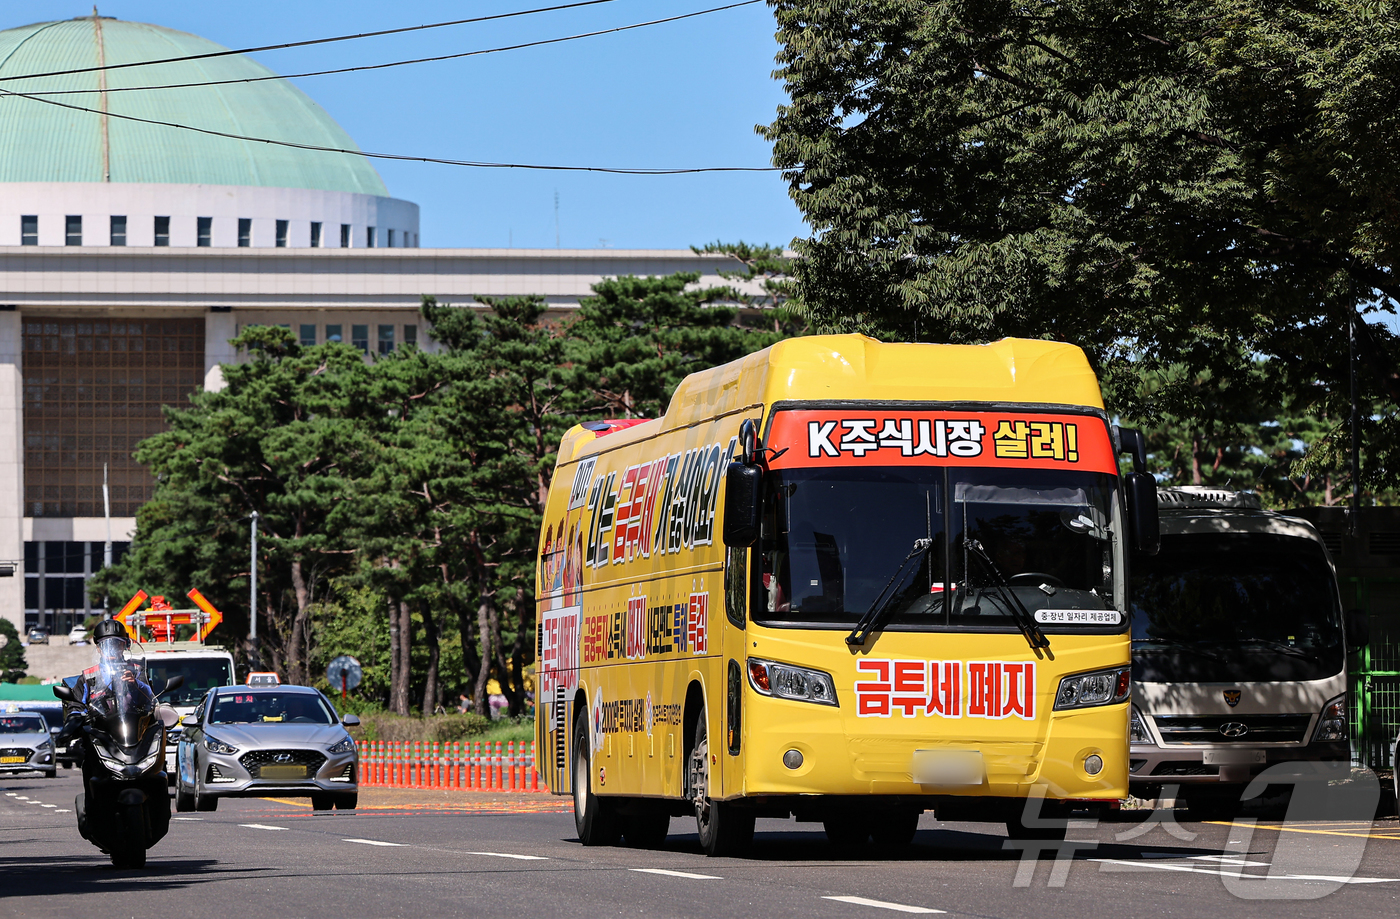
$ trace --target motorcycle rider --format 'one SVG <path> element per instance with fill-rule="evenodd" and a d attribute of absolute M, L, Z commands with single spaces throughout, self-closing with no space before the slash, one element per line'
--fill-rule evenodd
<path fill-rule="evenodd" d="M 84 705 L 109 702 L 122 710 L 151 699 L 153 694 L 150 686 L 141 679 L 135 667 L 127 659 L 130 641 L 122 624 L 110 618 L 98 624 L 93 631 L 93 639 L 98 649 L 98 665 L 77 676 L 66 678 L 64 682 L 72 688 L 80 705 L 71 708 L 57 742 L 62 743 L 80 736 Z"/>

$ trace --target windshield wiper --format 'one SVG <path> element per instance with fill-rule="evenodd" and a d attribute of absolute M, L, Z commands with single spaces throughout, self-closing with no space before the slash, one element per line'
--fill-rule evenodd
<path fill-rule="evenodd" d="M 1273 640 L 1257 638 L 1241 640 L 1241 644 L 1253 644 L 1265 646 L 1273 650 L 1310 660 L 1314 662 L 1319 662 L 1321 658 L 1317 653 Z"/>
<path fill-rule="evenodd" d="M 972 558 L 976 558 L 989 578 L 993 583 L 997 596 L 1008 611 L 1033 650 L 1049 649 L 1050 643 L 1030 613 L 1021 602 L 1005 578 L 996 567 L 979 541 L 965 537 L 963 541 L 964 547 Z"/>
<path fill-rule="evenodd" d="M 903 560 L 846 639 L 848 645 L 856 646 L 863 645 L 871 633 L 882 626 L 894 609 L 894 599 L 898 594 L 898 590 L 893 588 L 897 583 L 902 586 L 906 571 L 912 561 L 920 560 L 932 549 L 933 541 L 927 538 L 920 538 L 915 540 L 912 550 Z"/>
<path fill-rule="evenodd" d="M 1188 649 L 1199 655 L 1220 661 L 1230 661 L 1231 659 L 1201 642 L 1195 642 L 1172 638 L 1147 637 L 1131 639 L 1134 645 L 1141 643 L 1156 644 Z"/>

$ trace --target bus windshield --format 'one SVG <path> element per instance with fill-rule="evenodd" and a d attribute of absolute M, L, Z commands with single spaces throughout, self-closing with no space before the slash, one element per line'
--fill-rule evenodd
<path fill-rule="evenodd" d="M 852 626 L 887 587 L 894 593 L 891 628 L 1015 628 L 1003 591 L 1012 590 L 1028 610 L 1113 610 L 1122 592 L 1117 579 L 1114 477 L 1105 474 L 1052 470 L 904 467 L 779 469 L 770 472 L 759 551 L 761 564 L 753 605 L 756 619 L 788 624 Z M 1094 620 L 1098 624 L 1122 622 L 1115 613 Z M 972 540 L 992 567 L 973 558 Z"/>
<path fill-rule="evenodd" d="M 1137 678 L 1149 681 L 1264 681 L 1321 679 L 1335 674 L 1343 668 L 1343 641 L 1334 575 L 1320 546 L 1311 540 L 1290 535 L 1257 534 L 1199 534 L 1163 536 L 1160 555 L 1135 561 L 1132 595 L 1132 630 Z"/>
<path fill-rule="evenodd" d="M 212 688 L 233 684 L 233 673 L 228 659 L 219 657 L 183 657 L 176 654 L 165 655 L 154 654 L 146 658 L 147 678 L 155 693 L 160 694 L 170 679 L 177 675 L 185 677 L 183 685 L 160 699 L 176 706 L 194 705 Z"/>

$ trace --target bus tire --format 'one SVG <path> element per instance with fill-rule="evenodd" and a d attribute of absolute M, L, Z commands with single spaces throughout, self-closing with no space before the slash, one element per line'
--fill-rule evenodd
<path fill-rule="evenodd" d="M 670 814 L 662 812 L 629 815 L 624 818 L 622 834 L 628 847 L 643 849 L 663 849 L 669 832 Z"/>
<path fill-rule="evenodd" d="M 572 778 L 575 824 L 579 841 L 586 846 L 615 845 L 620 841 L 622 825 L 614 802 L 594 794 L 591 788 L 591 764 L 586 719 L 583 712 L 575 721 Z"/>
<path fill-rule="evenodd" d="M 823 827 L 828 840 L 835 848 L 843 850 L 854 850 L 863 847 L 871 837 L 870 824 L 860 816 L 851 814 L 836 815 L 823 820 Z"/>
<path fill-rule="evenodd" d="M 696 815 L 699 842 L 708 857 L 738 856 L 748 849 L 752 842 L 755 824 L 755 815 L 727 802 L 714 801 L 709 794 L 710 782 L 710 758 L 705 720 L 702 712 L 696 725 L 694 745 L 687 759 L 687 784 Z"/>
<path fill-rule="evenodd" d="M 871 824 L 870 836 L 877 847 L 889 850 L 905 848 L 911 845 L 917 832 L 921 812 L 917 810 L 902 810 L 883 814 Z"/>
<path fill-rule="evenodd" d="M 1039 840 L 1057 842 L 1066 839 L 1068 820 L 1068 813 L 1060 813 L 1060 808 L 1052 808 L 1049 802 L 1042 801 L 1042 817 L 1031 820 L 1029 826 L 1025 819 L 1024 809 L 1018 802 L 1015 808 L 1005 819 L 1005 825 L 1008 837 L 1014 840 Z"/>

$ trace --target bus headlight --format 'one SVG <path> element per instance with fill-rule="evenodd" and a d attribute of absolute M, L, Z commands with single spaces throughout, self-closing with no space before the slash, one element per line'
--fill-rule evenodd
<path fill-rule="evenodd" d="M 1144 744 L 1152 742 L 1147 730 L 1141 714 L 1134 705 L 1131 709 L 1129 730 L 1131 743 L 1140 743 Z"/>
<path fill-rule="evenodd" d="M 1336 742 L 1346 740 L 1348 735 L 1346 697 L 1342 695 L 1330 700 L 1323 708 L 1313 736 L 1313 742 Z"/>
<path fill-rule="evenodd" d="M 759 693 L 768 696 L 834 706 L 838 706 L 834 683 L 827 673 L 791 665 L 750 658 L 748 662 L 748 675 L 751 686 Z"/>
<path fill-rule="evenodd" d="M 1054 710 L 1062 710 L 1120 703 L 1127 700 L 1131 688 L 1129 667 L 1087 673 L 1064 677 L 1060 682 L 1054 705 Z"/>

